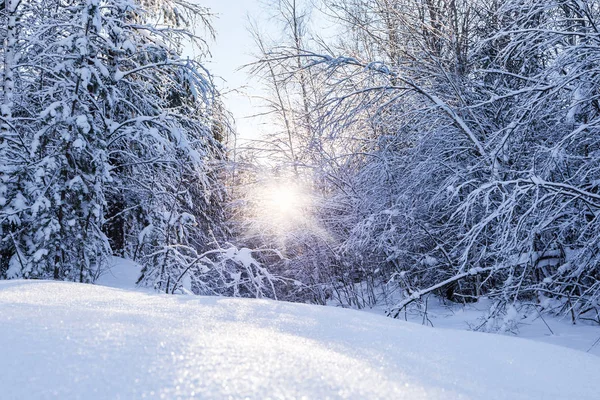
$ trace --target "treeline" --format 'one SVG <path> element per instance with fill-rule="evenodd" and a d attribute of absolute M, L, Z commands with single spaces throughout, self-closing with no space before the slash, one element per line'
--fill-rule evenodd
<path fill-rule="evenodd" d="M 207 8 L 183 1 L 85 0 L 5 0 L 0 15 L 0 35 L 5 45 L 0 51 L 0 278 L 54 279 L 93 282 L 109 265 L 114 255 L 135 259 L 145 266 L 138 282 L 165 292 L 267 297 L 362 308 L 383 304 L 394 317 L 432 293 L 453 302 L 470 302 L 485 297 L 495 300 L 489 320 L 481 328 L 496 329 L 494 317 L 515 304 L 600 322 L 600 0 L 322 0 L 318 10 L 298 0 L 273 0 L 269 34 L 278 20 L 280 30 L 270 38 L 260 26 L 253 27 L 259 56 L 252 70 L 269 91 L 265 104 L 276 130 L 247 149 L 228 153 L 229 120 L 210 76 L 201 63 L 212 33 Z M 260 190 L 277 184 L 256 170 L 256 160 L 267 157 L 283 187 L 293 181 L 303 218 L 283 214 L 266 224 L 276 211 L 261 204 Z M 186 46 L 194 46 L 201 57 L 196 60 L 181 57 Z M 311 14 L 328 27 L 327 32 L 311 30 Z"/>
<path fill-rule="evenodd" d="M 527 304 L 540 310 L 600 321 L 600 2 L 593 0 L 323 0 L 319 14 L 334 25 L 338 33 L 320 36 L 310 29 L 310 7 L 296 0 L 278 0 L 273 9 L 281 22 L 282 35 L 270 40 L 265 34 L 256 33 L 261 54 L 256 66 L 270 91 L 269 110 L 281 127 L 264 150 L 279 154 L 291 175 L 304 176 L 318 193 L 314 213 L 320 229 L 304 229 L 285 238 L 288 259 L 280 263 L 281 271 L 303 282 L 310 291 L 288 290 L 288 298 L 324 302 L 332 301 L 359 308 L 385 303 L 393 317 L 431 292 L 455 302 L 470 302 L 485 296 L 495 299 L 494 313 L 499 313 L 512 304 Z M 264 233 L 250 239 L 263 244 L 275 243 L 275 239 Z"/>

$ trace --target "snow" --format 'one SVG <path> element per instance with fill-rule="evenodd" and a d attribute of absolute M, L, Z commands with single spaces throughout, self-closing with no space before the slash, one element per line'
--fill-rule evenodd
<path fill-rule="evenodd" d="M 592 322 L 588 323 L 582 320 L 575 325 L 572 324 L 569 317 L 554 316 L 547 314 L 542 315 L 531 308 L 523 308 L 517 314 L 517 309 L 513 306 L 508 306 L 507 315 L 495 322 L 499 323 L 500 334 L 522 338 L 565 347 L 589 353 L 600 357 L 600 342 L 596 343 L 600 337 L 600 331 L 597 324 Z M 484 318 L 488 313 L 493 304 L 491 300 L 483 298 L 477 302 L 464 305 L 449 302 L 445 305 L 443 300 L 434 296 L 429 296 L 427 300 L 427 313 L 413 309 L 406 313 L 402 312 L 400 318 L 409 322 L 436 328 L 462 330 L 472 330 L 484 323 Z M 365 310 L 376 315 L 385 315 L 385 306 Z M 502 323 L 506 324 L 507 330 L 502 333 Z M 543 302 L 539 305 L 547 308 L 550 305 Z M 425 308 L 424 304 L 421 308 Z"/>
<path fill-rule="evenodd" d="M 114 75 L 114 81 L 117 82 L 121 80 L 125 75 L 125 73 L 117 69 Z"/>
<path fill-rule="evenodd" d="M 596 399 L 600 389 L 600 358 L 571 349 L 504 336 L 426 327 L 358 311 L 271 301 L 211 297 L 171 296 L 72 283 L 32 281 L 0 281 L 0 391 L 6 399 L 38 399 L 229 398 L 482 399 Z"/>
<path fill-rule="evenodd" d="M 76 119 L 76 124 L 80 130 L 84 133 L 88 133 L 91 129 L 91 127 L 86 116 L 84 115 L 78 115 Z"/>
<path fill-rule="evenodd" d="M 99 285 L 115 288 L 126 289 L 137 289 L 136 283 L 141 275 L 142 266 L 133 261 L 113 256 L 109 269 L 102 273 L 95 283 Z"/>
<path fill-rule="evenodd" d="M 138 241 L 140 244 L 145 242 L 146 237 L 150 236 L 152 233 L 154 229 L 154 225 L 152 224 L 150 224 L 141 230 L 138 236 Z"/>

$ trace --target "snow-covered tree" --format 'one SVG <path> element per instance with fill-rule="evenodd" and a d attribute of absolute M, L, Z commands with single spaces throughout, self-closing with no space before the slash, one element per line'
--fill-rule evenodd
<path fill-rule="evenodd" d="M 392 316 L 429 293 L 436 293 L 452 301 L 471 301 L 484 294 L 497 300 L 496 313 L 506 305 L 523 299 L 555 311 L 567 312 L 575 319 L 596 314 L 600 285 L 598 271 L 598 191 L 597 72 L 597 41 L 600 4 L 596 1 L 526 1 L 332 0 L 325 2 L 327 12 L 341 28 L 342 35 L 317 50 L 275 46 L 267 59 L 280 64 L 289 59 L 303 59 L 296 76 L 309 74 L 320 86 L 312 113 L 322 149 L 331 148 L 334 152 L 322 152 L 317 175 L 327 175 L 325 192 L 331 200 L 322 210 L 329 233 L 337 239 L 333 272 L 341 279 L 332 287 L 342 302 L 358 306 L 389 299 Z"/>
<path fill-rule="evenodd" d="M 187 245 L 201 251 L 220 233 L 222 188 L 218 182 L 218 163 L 222 158 L 222 146 L 213 131 L 219 100 L 209 75 L 197 61 L 180 57 L 186 43 L 206 44 L 190 30 L 197 19 L 206 22 L 207 9 L 184 2 L 142 2 L 115 0 L 66 3 L 49 1 L 31 2 L 39 12 L 29 12 L 26 28 L 21 30 L 14 54 L 4 51 L 4 59 L 13 60 L 12 72 L 20 77 L 19 90 L 23 99 L 19 124 L 12 123 L 18 137 L 13 156 L 20 163 L 4 174 L 6 199 L 1 211 L 4 251 L 2 274 L 6 277 L 48 278 L 93 281 L 113 253 L 138 257 L 146 266 L 144 280 L 161 287 L 167 282 L 174 247 Z M 145 245 L 143 232 L 155 232 L 153 246 Z M 6 126 L 15 118 L 15 111 L 2 116 Z M 5 103 L 10 104 L 11 92 L 4 90 Z M 5 66 L 3 76 L 10 76 Z"/>

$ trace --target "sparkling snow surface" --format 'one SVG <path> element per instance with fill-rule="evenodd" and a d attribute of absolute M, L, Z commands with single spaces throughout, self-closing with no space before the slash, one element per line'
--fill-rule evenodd
<path fill-rule="evenodd" d="M 168 296 L 71 283 L 10 281 L 0 283 L 0 398 L 5 399 L 60 399 L 217 398 L 253 398 L 458 399 L 597 399 L 600 392 L 600 358 L 570 349 L 505 336 L 429 328 L 356 311 L 270 301 L 200 297 Z"/>

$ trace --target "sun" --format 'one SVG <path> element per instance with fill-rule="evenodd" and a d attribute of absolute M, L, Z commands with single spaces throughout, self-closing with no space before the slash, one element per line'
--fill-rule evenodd
<path fill-rule="evenodd" d="M 318 199 L 310 186 L 300 179 L 267 176 L 250 190 L 248 200 L 248 217 L 247 233 L 252 236 L 268 235 L 278 241 L 282 249 L 286 248 L 288 239 L 304 235 L 318 236 L 326 240 L 332 240 L 331 235 L 317 222 L 316 215 L 318 208 Z"/>
<path fill-rule="evenodd" d="M 267 212 L 273 212 L 280 215 L 289 217 L 300 213 L 303 201 L 303 193 L 295 186 L 290 184 L 286 185 L 280 185 L 274 186 L 267 189 Z"/>
<path fill-rule="evenodd" d="M 305 224 L 311 213 L 311 204 L 310 197 L 306 189 L 299 183 L 288 180 L 273 180 L 266 185 L 262 186 L 256 193 L 256 200 L 257 212 L 260 220 L 270 225 L 272 230 L 285 230 Z"/>
<path fill-rule="evenodd" d="M 273 235 L 280 238 L 284 238 L 302 232 L 309 232 L 315 226 L 315 210 L 314 195 L 308 186 L 299 179 L 294 177 L 275 177 L 267 175 L 248 191 L 247 209 L 250 223 L 248 227 L 250 235 Z"/>

